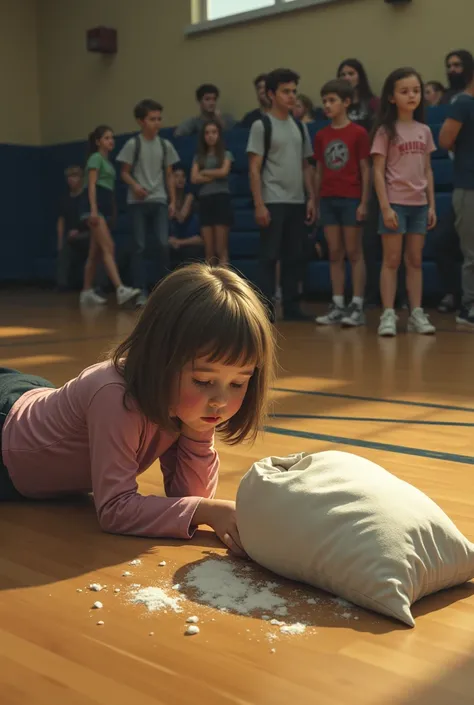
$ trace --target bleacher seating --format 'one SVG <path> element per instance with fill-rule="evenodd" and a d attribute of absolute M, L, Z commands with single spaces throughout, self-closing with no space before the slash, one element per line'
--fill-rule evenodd
<path fill-rule="evenodd" d="M 16 279 L 25 281 L 33 279 L 54 280 L 56 268 L 56 243 L 55 226 L 59 197 L 64 191 L 64 168 L 72 163 L 84 163 L 85 141 L 42 147 L 19 147 L 7 145 L 0 146 L 3 169 L 2 193 L 11 207 L 4 214 L 4 227 L 1 239 L 0 280 Z M 259 236 L 254 217 L 249 184 L 245 149 L 249 131 L 236 129 L 226 134 L 226 145 L 235 157 L 230 182 L 235 212 L 234 225 L 230 237 L 230 254 L 232 263 L 252 280 L 256 278 Z M 452 162 L 445 151 L 438 149 L 433 156 L 433 167 L 436 189 L 437 216 L 445 215 L 451 208 Z M 117 186 L 118 220 L 114 235 L 119 263 L 125 263 L 129 260 L 131 223 L 126 206 L 126 187 L 118 178 Z M 308 262 L 305 281 L 306 291 L 310 293 L 329 292 L 330 286 L 328 262 Z M 435 231 L 428 234 L 424 252 L 424 288 L 427 293 L 436 293 L 438 288 L 433 245 Z M 189 172 L 196 149 L 196 136 L 174 138 L 172 127 L 162 130 L 162 136 L 173 141 L 185 169 Z M 428 109 L 428 118 L 436 143 L 446 111 L 445 105 Z M 9 176 L 20 171 L 28 177 L 22 190 L 18 188 L 19 179 L 13 179 Z M 311 138 L 325 123 L 319 122 L 308 125 Z M 120 149 L 131 134 L 117 136 L 116 152 Z M 154 270 L 150 266 L 150 278 Z M 39 183 L 38 190 L 32 186 Z"/>

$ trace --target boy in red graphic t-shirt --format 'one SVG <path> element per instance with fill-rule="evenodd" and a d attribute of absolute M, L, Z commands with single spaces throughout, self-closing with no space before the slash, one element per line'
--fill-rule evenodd
<path fill-rule="evenodd" d="M 314 140 L 314 157 L 316 161 L 315 182 L 316 197 L 319 201 L 320 222 L 323 226 L 329 249 L 330 269 L 333 301 L 327 314 L 316 318 L 316 324 L 325 325 L 340 323 L 345 326 L 359 326 L 365 322 L 363 310 L 363 295 L 365 284 L 365 265 L 363 257 L 361 225 L 366 216 L 370 193 L 369 138 L 365 129 L 351 122 L 346 114 L 352 100 L 352 88 L 346 80 L 336 79 L 324 85 L 321 92 L 325 113 L 332 123 L 317 133 Z M 344 300 L 345 256 L 350 260 L 352 270 L 353 300 L 346 309 Z"/>

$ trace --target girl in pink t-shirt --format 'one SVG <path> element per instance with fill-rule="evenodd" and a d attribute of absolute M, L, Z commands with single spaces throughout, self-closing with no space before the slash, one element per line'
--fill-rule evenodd
<path fill-rule="evenodd" d="M 382 238 L 383 256 L 380 285 L 383 310 L 378 331 L 381 336 L 396 336 L 396 315 L 394 309 L 397 281 L 397 272 L 400 265 L 405 234 L 405 259 L 407 288 L 411 312 L 408 322 L 408 330 L 424 334 L 434 334 L 435 329 L 421 307 L 422 293 L 422 255 L 426 233 L 436 225 L 433 172 L 431 166 L 431 153 L 436 150 L 430 128 L 423 122 L 423 85 L 421 77 L 413 68 L 403 68 L 395 71 L 386 79 L 382 93 L 379 116 L 371 152 L 373 157 L 375 186 L 381 210 L 379 229 Z"/>
<path fill-rule="evenodd" d="M 197 264 L 178 269 L 163 280 L 154 291 L 129 337 L 104 362 L 91 366 L 59 389 L 41 378 L 0 367 L 0 500 L 42 499 L 92 491 L 100 528 L 111 533 L 153 537 L 191 538 L 197 526 L 210 525 L 229 549 L 240 555 L 243 551 L 237 528 L 234 502 L 215 499 L 220 460 L 214 447 L 215 431 L 231 444 L 254 438 L 262 422 L 274 369 L 274 337 L 261 299 L 241 277 L 226 268 Z M 137 477 L 158 459 L 160 463 L 166 496 L 142 496 L 138 490 Z"/>

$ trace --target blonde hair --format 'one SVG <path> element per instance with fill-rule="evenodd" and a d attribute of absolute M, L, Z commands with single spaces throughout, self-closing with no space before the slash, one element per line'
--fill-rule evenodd
<path fill-rule="evenodd" d="M 234 444 L 247 439 L 253 441 L 264 422 L 267 407 L 268 391 L 273 381 L 275 370 L 275 344 L 273 331 L 265 307 L 254 289 L 236 273 L 226 267 L 213 267 L 207 264 L 193 264 L 177 269 L 160 282 L 150 297 L 132 333 L 111 354 L 115 369 L 124 377 L 126 389 L 124 403 L 132 397 L 144 415 L 165 431 L 179 431 L 179 423 L 169 415 L 173 388 L 185 364 L 199 357 L 208 357 L 209 361 L 232 365 L 255 365 L 242 406 L 236 414 L 217 429 L 228 443 Z"/>

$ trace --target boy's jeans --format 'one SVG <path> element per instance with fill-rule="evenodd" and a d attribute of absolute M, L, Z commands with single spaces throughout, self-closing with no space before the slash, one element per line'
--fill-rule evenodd
<path fill-rule="evenodd" d="M 160 281 L 167 273 L 169 266 L 169 256 L 168 235 L 169 229 L 168 204 L 160 202 L 145 202 L 130 205 L 133 224 L 133 244 L 131 268 L 132 272 L 132 284 L 134 288 L 139 288 L 144 292 L 147 288 L 147 279 L 145 261 L 144 257 L 148 233 L 152 237 L 154 246 L 153 251 L 157 247 L 156 276 L 156 282 Z"/>
<path fill-rule="evenodd" d="M 469 309 L 474 305 L 474 190 L 462 189 L 454 189 L 453 194 L 453 205 L 456 217 L 455 225 L 459 237 L 462 254 L 464 259 L 462 269 L 462 291 L 463 295 L 462 300 L 463 306 Z"/>

